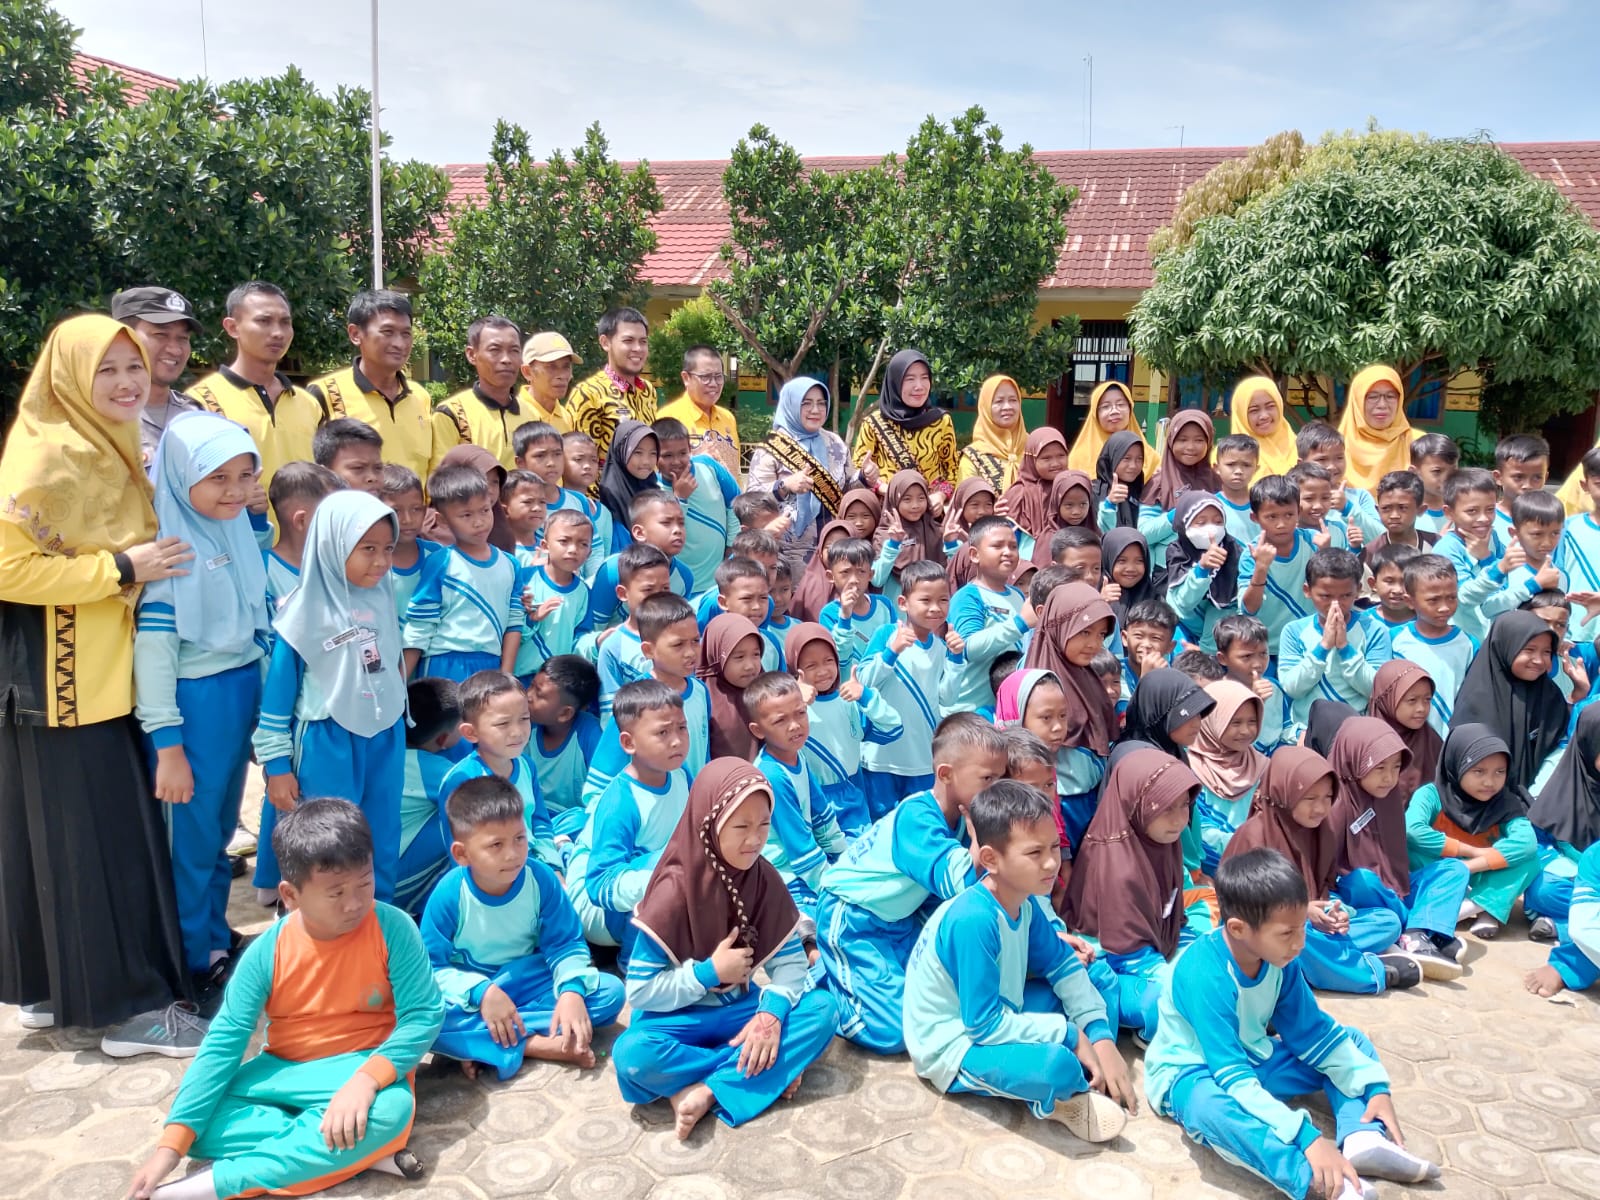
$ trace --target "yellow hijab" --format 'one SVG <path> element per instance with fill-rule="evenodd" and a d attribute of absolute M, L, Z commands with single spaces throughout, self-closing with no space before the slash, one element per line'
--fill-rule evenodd
<path fill-rule="evenodd" d="M 1027 436 L 1020 409 L 1021 389 L 1011 377 L 997 374 L 986 378 L 982 383 L 977 406 L 977 416 L 969 448 L 983 454 L 991 455 L 1000 461 L 1002 469 L 1002 479 L 996 486 L 997 493 L 1002 492 L 1015 480 L 1021 461 Z M 993 399 L 1001 384 L 1009 384 L 1016 390 L 1019 401 L 1018 418 L 1009 430 L 994 423 L 991 416 Z"/>
<path fill-rule="evenodd" d="M 1410 425 L 1404 411 L 1405 391 L 1398 373 L 1386 364 L 1365 367 L 1352 379 L 1338 429 L 1345 442 L 1346 464 L 1345 478 L 1347 485 L 1373 491 L 1386 473 L 1410 469 L 1409 446 L 1419 434 Z M 1364 401 L 1369 390 L 1378 382 L 1388 382 L 1399 395 L 1396 415 L 1388 427 L 1380 430 L 1369 425 L 1364 409 Z"/>
<path fill-rule="evenodd" d="M 1282 395 L 1276 383 L 1270 377 L 1255 375 L 1240 381 L 1233 391 L 1230 404 L 1230 433 L 1249 435 L 1256 440 L 1260 448 L 1259 466 L 1252 483 L 1266 476 L 1286 474 L 1298 461 L 1295 439 L 1287 421 Z M 1247 415 L 1250 399 L 1259 391 L 1265 391 L 1272 399 L 1278 412 L 1278 423 L 1270 437 L 1262 438 L 1252 430 Z"/>
<path fill-rule="evenodd" d="M 1160 456 L 1145 436 L 1133 411 L 1133 400 L 1130 388 L 1120 381 L 1108 380 L 1098 385 L 1091 394 L 1088 415 L 1069 452 L 1068 469 L 1082 471 L 1094 479 L 1099 455 L 1110 435 L 1102 427 L 1098 418 L 1099 403 L 1106 392 L 1114 387 L 1120 390 L 1128 402 L 1130 415 L 1127 430 L 1137 435 L 1144 446 L 1144 476 L 1147 481 L 1152 477 L 1160 461 Z"/>
<path fill-rule="evenodd" d="M 0 518 L 23 527 L 46 554 L 71 556 L 80 553 L 121 551 L 157 537 L 157 521 L 152 504 L 153 490 L 143 470 L 139 420 L 111 423 L 92 407 L 92 390 L 98 366 L 117 336 L 130 337 L 148 368 L 148 357 L 142 344 L 125 326 L 105 315 L 76 316 L 61 323 L 49 334 L 21 396 L 17 415 L 0 458 Z"/>

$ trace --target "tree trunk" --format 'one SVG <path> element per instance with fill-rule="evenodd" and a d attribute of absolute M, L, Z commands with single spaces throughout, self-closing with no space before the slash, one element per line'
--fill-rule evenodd
<path fill-rule="evenodd" d="M 829 394 L 832 399 L 831 407 L 831 430 L 837 435 L 839 427 L 839 411 L 841 406 L 838 401 L 839 392 L 840 358 L 836 355 L 830 367 L 828 382 Z"/>
<path fill-rule="evenodd" d="M 875 353 L 871 366 L 858 391 L 844 439 L 847 451 L 852 450 L 861 423 L 869 413 L 869 409 L 877 408 L 876 401 L 869 407 L 865 399 L 867 392 L 872 386 L 887 349 L 889 334 L 885 333 Z"/>

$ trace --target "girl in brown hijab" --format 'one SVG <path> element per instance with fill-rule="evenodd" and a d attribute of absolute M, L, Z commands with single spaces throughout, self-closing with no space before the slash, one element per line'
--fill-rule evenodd
<path fill-rule="evenodd" d="M 1041 428 L 1028 434 L 1017 479 L 1003 494 L 1001 506 L 1012 521 L 1037 540 L 1047 527 L 1050 489 L 1055 478 L 1066 468 L 1069 450 L 1064 436 L 1055 428 Z"/>
<path fill-rule="evenodd" d="M 1377 717 L 1354 717 L 1345 721 L 1334 738 L 1328 757 L 1338 780 L 1338 794 L 1329 821 L 1338 836 L 1336 892 L 1353 911 L 1389 910 L 1405 928 L 1398 941 L 1399 949 L 1416 960 L 1426 979 L 1454 979 L 1462 973 L 1461 966 L 1437 948 L 1451 939 L 1470 881 L 1470 870 L 1458 859 L 1444 859 L 1413 872 L 1410 868 L 1405 816 L 1409 793 L 1403 795 L 1400 783 L 1409 771 L 1411 754 L 1399 732 Z"/>
<path fill-rule="evenodd" d="M 945 521 L 945 533 L 950 539 L 961 543 L 959 549 L 948 556 L 947 573 L 952 594 L 963 585 L 976 577 L 975 557 L 969 542 L 970 528 L 975 521 L 994 513 L 997 493 L 993 485 L 981 477 L 973 477 L 962 481 L 955 489 Z"/>
<path fill-rule="evenodd" d="M 1393 797 L 1403 808 L 1419 787 L 1434 780 L 1442 747 L 1442 739 L 1429 722 L 1436 685 L 1427 671 L 1421 665 L 1402 659 L 1396 659 L 1381 666 L 1376 675 L 1367 715 L 1381 719 L 1400 737 L 1408 752 Z"/>
<path fill-rule="evenodd" d="M 822 610 L 833 598 L 833 586 L 827 563 L 827 549 L 835 541 L 853 537 L 850 524 L 840 518 L 822 526 L 813 553 L 795 586 L 790 603 L 789 614 L 800 622 L 817 620 Z"/>
<path fill-rule="evenodd" d="M 1089 476 L 1083 472 L 1068 469 L 1059 473 L 1051 483 L 1043 532 L 1034 537 L 1030 554 L 1025 555 L 1041 568 L 1051 563 L 1051 546 L 1055 533 L 1064 528 L 1075 527 L 1093 528 L 1091 495 L 1093 486 Z"/>
<path fill-rule="evenodd" d="M 1289 860 L 1302 875 L 1311 898 L 1307 911 L 1306 946 L 1299 959 L 1307 980 L 1318 989 L 1364 994 L 1377 994 L 1389 987 L 1414 985 L 1422 980 L 1420 966 L 1401 953 L 1380 958 L 1394 943 L 1402 928 L 1399 918 L 1386 909 L 1356 912 L 1331 895 L 1340 840 L 1328 818 L 1337 792 L 1337 779 L 1329 760 L 1304 747 L 1282 747 L 1271 758 L 1251 815 L 1230 840 L 1222 860 L 1259 848 L 1273 849 Z"/>
<path fill-rule="evenodd" d="M 1215 438 L 1213 425 L 1209 416 L 1201 409 L 1184 409 L 1170 420 L 1165 437 L 1165 453 L 1143 492 L 1141 503 L 1169 513 L 1180 497 L 1187 492 L 1218 493 L 1221 489 L 1221 480 L 1210 461 Z"/>
<path fill-rule="evenodd" d="M 899 593 L 898 575 L 904 568 L 914 562 L 926 559 L 944 566 L 947 562 L 940 522 L 932 513 L 930 503 L 931 490 L 927 480 L 920 471 L 906 470 L 895 473 L 886 490 L 883 511 L 875 541 L 878 557 L 874 565 L 873 583 L 892 601 Z"/>
<path fill-rule="evenodd" d="M 765 643 L 764 637 L 753 623 L 741 615 L 723 612 L 708 623 L 702 639 L 697 675 L 706 686 L 710 698 L 708 758 L 732 757 L 750 762 L 759 747 L 750 729 L 742 697 L 744 691 L 762 672 L 761 658 Z"/>
<path fill-rule="evenodd" d="M 807 957 L 796 934 L 799 915 L 777 870 L 761 856 L 772 820 L 771 787 L 749 762 L 717 757 L 696 777 L 684 812 L 660 856 L 632 922 L 640 932 L 629 966 L 627 995 L 634 1017 L 613 1048 L 623 1100 L 640 1104 L 668 1098 L 675 1112 L 677 1138 L 686 1139 L 700 1120 L 713 1110 L 730 1127 L 742 1124 L 798 1090 L 803 1071 L 824 1053 L 836 1030 L 837 1009 L 830 993 L 809 987 Z M 767 975 L 764 988 L 752 980 L 757 967 Z"/>
<path fill-rule="evenodd" d="M 1098 942 L 1108 965 L 1117 973 L 1123 1023 L 1139 1031 L 1147 1041 L 1156 1031 L 1160 991 L 1184 927 L 1184 865 L 1181 839 L 1201 783 L 1188 767 L 1163 751 L 1152 748 L 1130 751 L 1110 769 L 1097 810 L 1074 860 L 1067 896 L 1068 924 Z"/>

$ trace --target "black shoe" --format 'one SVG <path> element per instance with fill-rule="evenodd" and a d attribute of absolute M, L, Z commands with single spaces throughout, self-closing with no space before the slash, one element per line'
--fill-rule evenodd
<path fill-rule="evenodd" d="M 1443 936 L 1435 934 L 1428 934 L 1429 939 L 1433 942 L 1440 953 L 1452 961 L 1459 961 L 1459 957 L 1465 945 L 1460 939 L 1453 936 Z"/>
<path fill-rule="evenodd" d="M 1439 949 L 1428 935 L 1419 932 L 1409 931 L 1402 934 L 1398 942 L 1399 953 L 1413 960 L 1419 967 L 1424 977 L 1429 980 L 1446 981 L 1457 979 L 1462 975 L 1464 969 L 1456 960 Z M 1389 956 L 1383 956 L 1386 962 Z"/>
<path fill-rule="evenodd" d="M 424 1167 L 417 1155 L 408 1148 L 401 1148 L 392 1155 L 396 1167 L 404 1178 L 410 1181 L 417 1181 L 423 1178 L 424 1173 Z"/>
<path fill-rule="evenodd" d="M 1539 916 L 1531 921 L 1529 935 L 1531 941 L 1542 943 L 1556 943 L 1559 939 L 1555 924 L 1549 917 Z"/>
<path fill-rule="evenodd" d="M 208 1021 L 215 1016 L 220 1006 L 233 961 L 230 956 L 220 959 L 206 971 L 192 974 L 192 982 L 196 1008 L 201 1018 Z"/>
<path fill-rule="evenodd" d="M 232 879 L 240 879 L 250 873 L 250 865 L 244 857 L 230 857 L 230 871 Z"/>
<path fill-rule="evenodd" d="M 246 935 L 240 931 L 229 927 L 229 956 L 237 956 L 247 943 Z"/>
<path fill-rule="evenodd" d="M 1392 990 L 1410 988 L 1419 985 L 1423 979 L 1422 965 L 1408 953 L 1391 953 L 1378 956 L 1384 970 L 1386 990 Z"/>

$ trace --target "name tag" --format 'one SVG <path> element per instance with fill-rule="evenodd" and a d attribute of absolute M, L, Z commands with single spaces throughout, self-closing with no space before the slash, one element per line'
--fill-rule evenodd
<path fill-rule="evenodd" d="M 1178 900 L 1181 894 L 1181 889 L 1174 889 L 1162 911 L 1161 916 L 1165 918 L 1171 915 Z"/>
<path fill-rule="evenodd" d="M 208 570 L 215 570 L 228 565 L 231 563 L 231 555 L 227 553 L 223 553 L 207 561 L 205 564 Z"/>
<path fill-rule="evenodd" d="M 330 652 L 350 642 L 359 636 L 360 630 L 355 627 L 351 627 L 324 641 L 323 646 L 325 651 Z"/>
<path fill-rule="evenodd" d="M 1375 812 L 1373 808 L 1369 807 L 1349 826 L 1352 833 L 1359 833 L 1375 818 Z"/>

